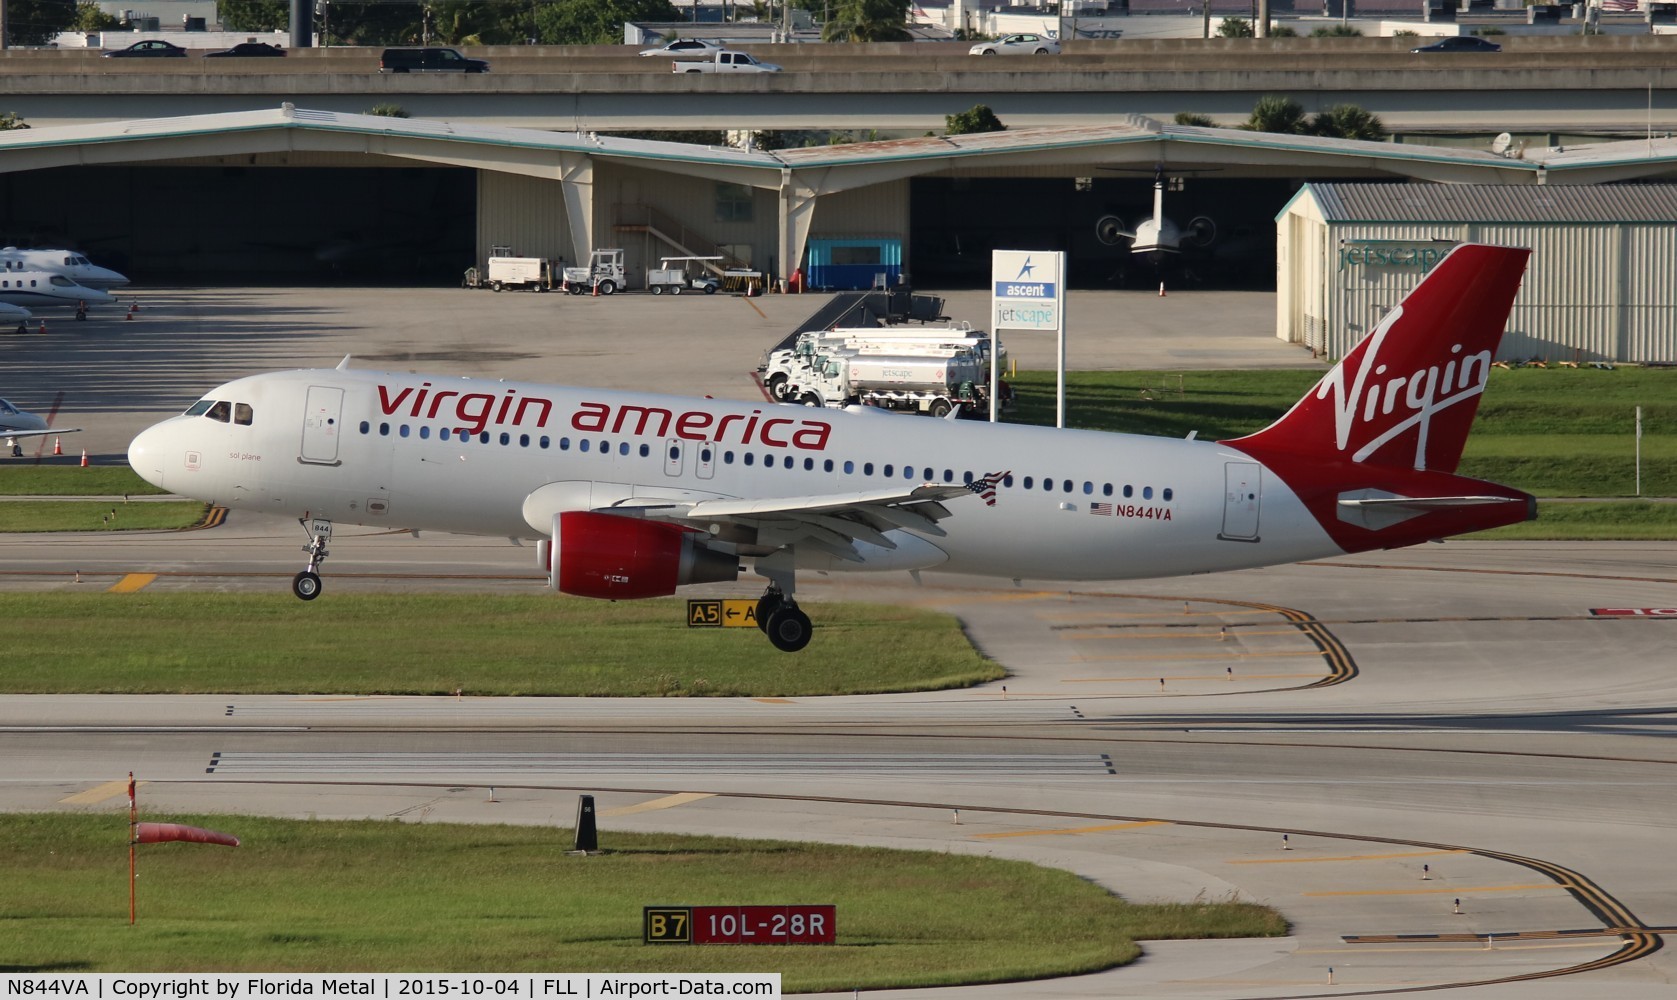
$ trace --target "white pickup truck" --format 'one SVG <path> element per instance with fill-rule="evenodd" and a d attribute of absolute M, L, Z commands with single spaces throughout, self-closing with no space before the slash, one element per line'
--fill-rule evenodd
<path fill-rule="evenodd" d="M 703 61 L 689 59 L 672 61 L 672 73 L 777 73 L 782 71 L 779 65 L 759 61 L 752 54 L 730 50 L 724 50 L 714 54 L 713 58 Z"/>

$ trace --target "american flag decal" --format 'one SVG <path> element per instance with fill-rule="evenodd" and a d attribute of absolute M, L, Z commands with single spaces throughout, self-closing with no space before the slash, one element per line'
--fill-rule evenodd
<path fill-rule="evenodd" d="M 1112 504 L 1103 502 L 1095 502 L 1090 504 L 1090 513 L 1096 515 L 1113 516 L 1113 508 Z"/>
<path fill-rule="evenodd" d="M 981 497 L 986 502 L 987 506 L 994 506 L 996 502 L 996 486 L 1010 474 L 1010 470 L 998 472 L 990 473 L 967 484 L 967 488 Z"/>

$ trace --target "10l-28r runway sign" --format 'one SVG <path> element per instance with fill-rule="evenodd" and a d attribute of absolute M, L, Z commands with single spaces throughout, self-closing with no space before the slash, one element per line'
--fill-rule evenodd
<path fill-rule="evenodd" d="M 705 906 L 649 906 L 643 908 L 643 942 L 650 944 L 836 944 L 836 906 L 832 904 L 809 905 Z"/>

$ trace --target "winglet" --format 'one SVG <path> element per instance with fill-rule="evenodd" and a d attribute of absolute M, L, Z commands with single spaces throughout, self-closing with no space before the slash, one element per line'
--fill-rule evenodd
<path fill-rule="evenodd" d="M 337 366 L 335 366 L 335 370 L 345 371 L 349 369 L 349 363 L 351 358 L 351 354 L 346 354 Z"/>

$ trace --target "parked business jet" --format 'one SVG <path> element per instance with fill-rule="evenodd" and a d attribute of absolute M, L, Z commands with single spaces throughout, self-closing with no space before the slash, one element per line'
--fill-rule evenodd
<path fill-rule="evenodd" d="M 85 286 L 60 273 L 40 270 L 0 270 L 0 302 L 30 307 L 59 306 L 75 307 L 79 302 L 89 305 L 106 304 L 116 301 L 115 297 L 106 291 Z"/>
<path fill-rule="evenodd" d="M 1231 570 L 1407 545 L 1534 517 L 1535 500 L 1520 491 L 1454 474 L 1530 251 L 1468 244 L 1452 251 L 1353 351 L 1278 421 L 1256 434 L 1218 442 L 942 420 L 464 378 L 333 369 L 262 374 L 229 382 L 132 441 L 128 461 L 140 475 L 161 488 L 229 507 L 299 517 L 310 538 L 307 566 L 292 581 L 296 597 L 315 599 L 333 522 L 533 538 L 553 589 L 608 600 L 670 595 L 681 585 L 737 580 L 744 559 L 769 583 L 758 605 L 759 622 L 777 647 L 792 652 L 808 643 L 812 626 L 793 598 L 797 570 L 940 570 L 997 577 L 1108 580 Z"/>
<path fill-rule="evenodd" d="M 106 289 L 127 285 L 130 280 L 119 272 L 95 265 L 84 255 L 75 251 L 59 249 L 22 249 L 15 247 L 0 248 L 0 269 L 7 271 L 24 271 L 35 270 L 59 273 L 88 288 Z"/>
<path fill-rule="evenodd" d="M 17 322 L 17 333 L 22 334 L 27 332 L 26 321 L 33 317 L 29 309 L 3 302 L 0 302 L 0 326 L 6 325 L 13 322 Z"/>
<path fill-rule="evenodd" d="M 50 419 L 22 410 L 5 399 L 0 399 L 0 437 L 4 437 L 6 446 L 10 448 L 13 457 L 22 457 L 21 440 L 51 434 L 77 433 L 81 428 L 50 429 Z"/>

